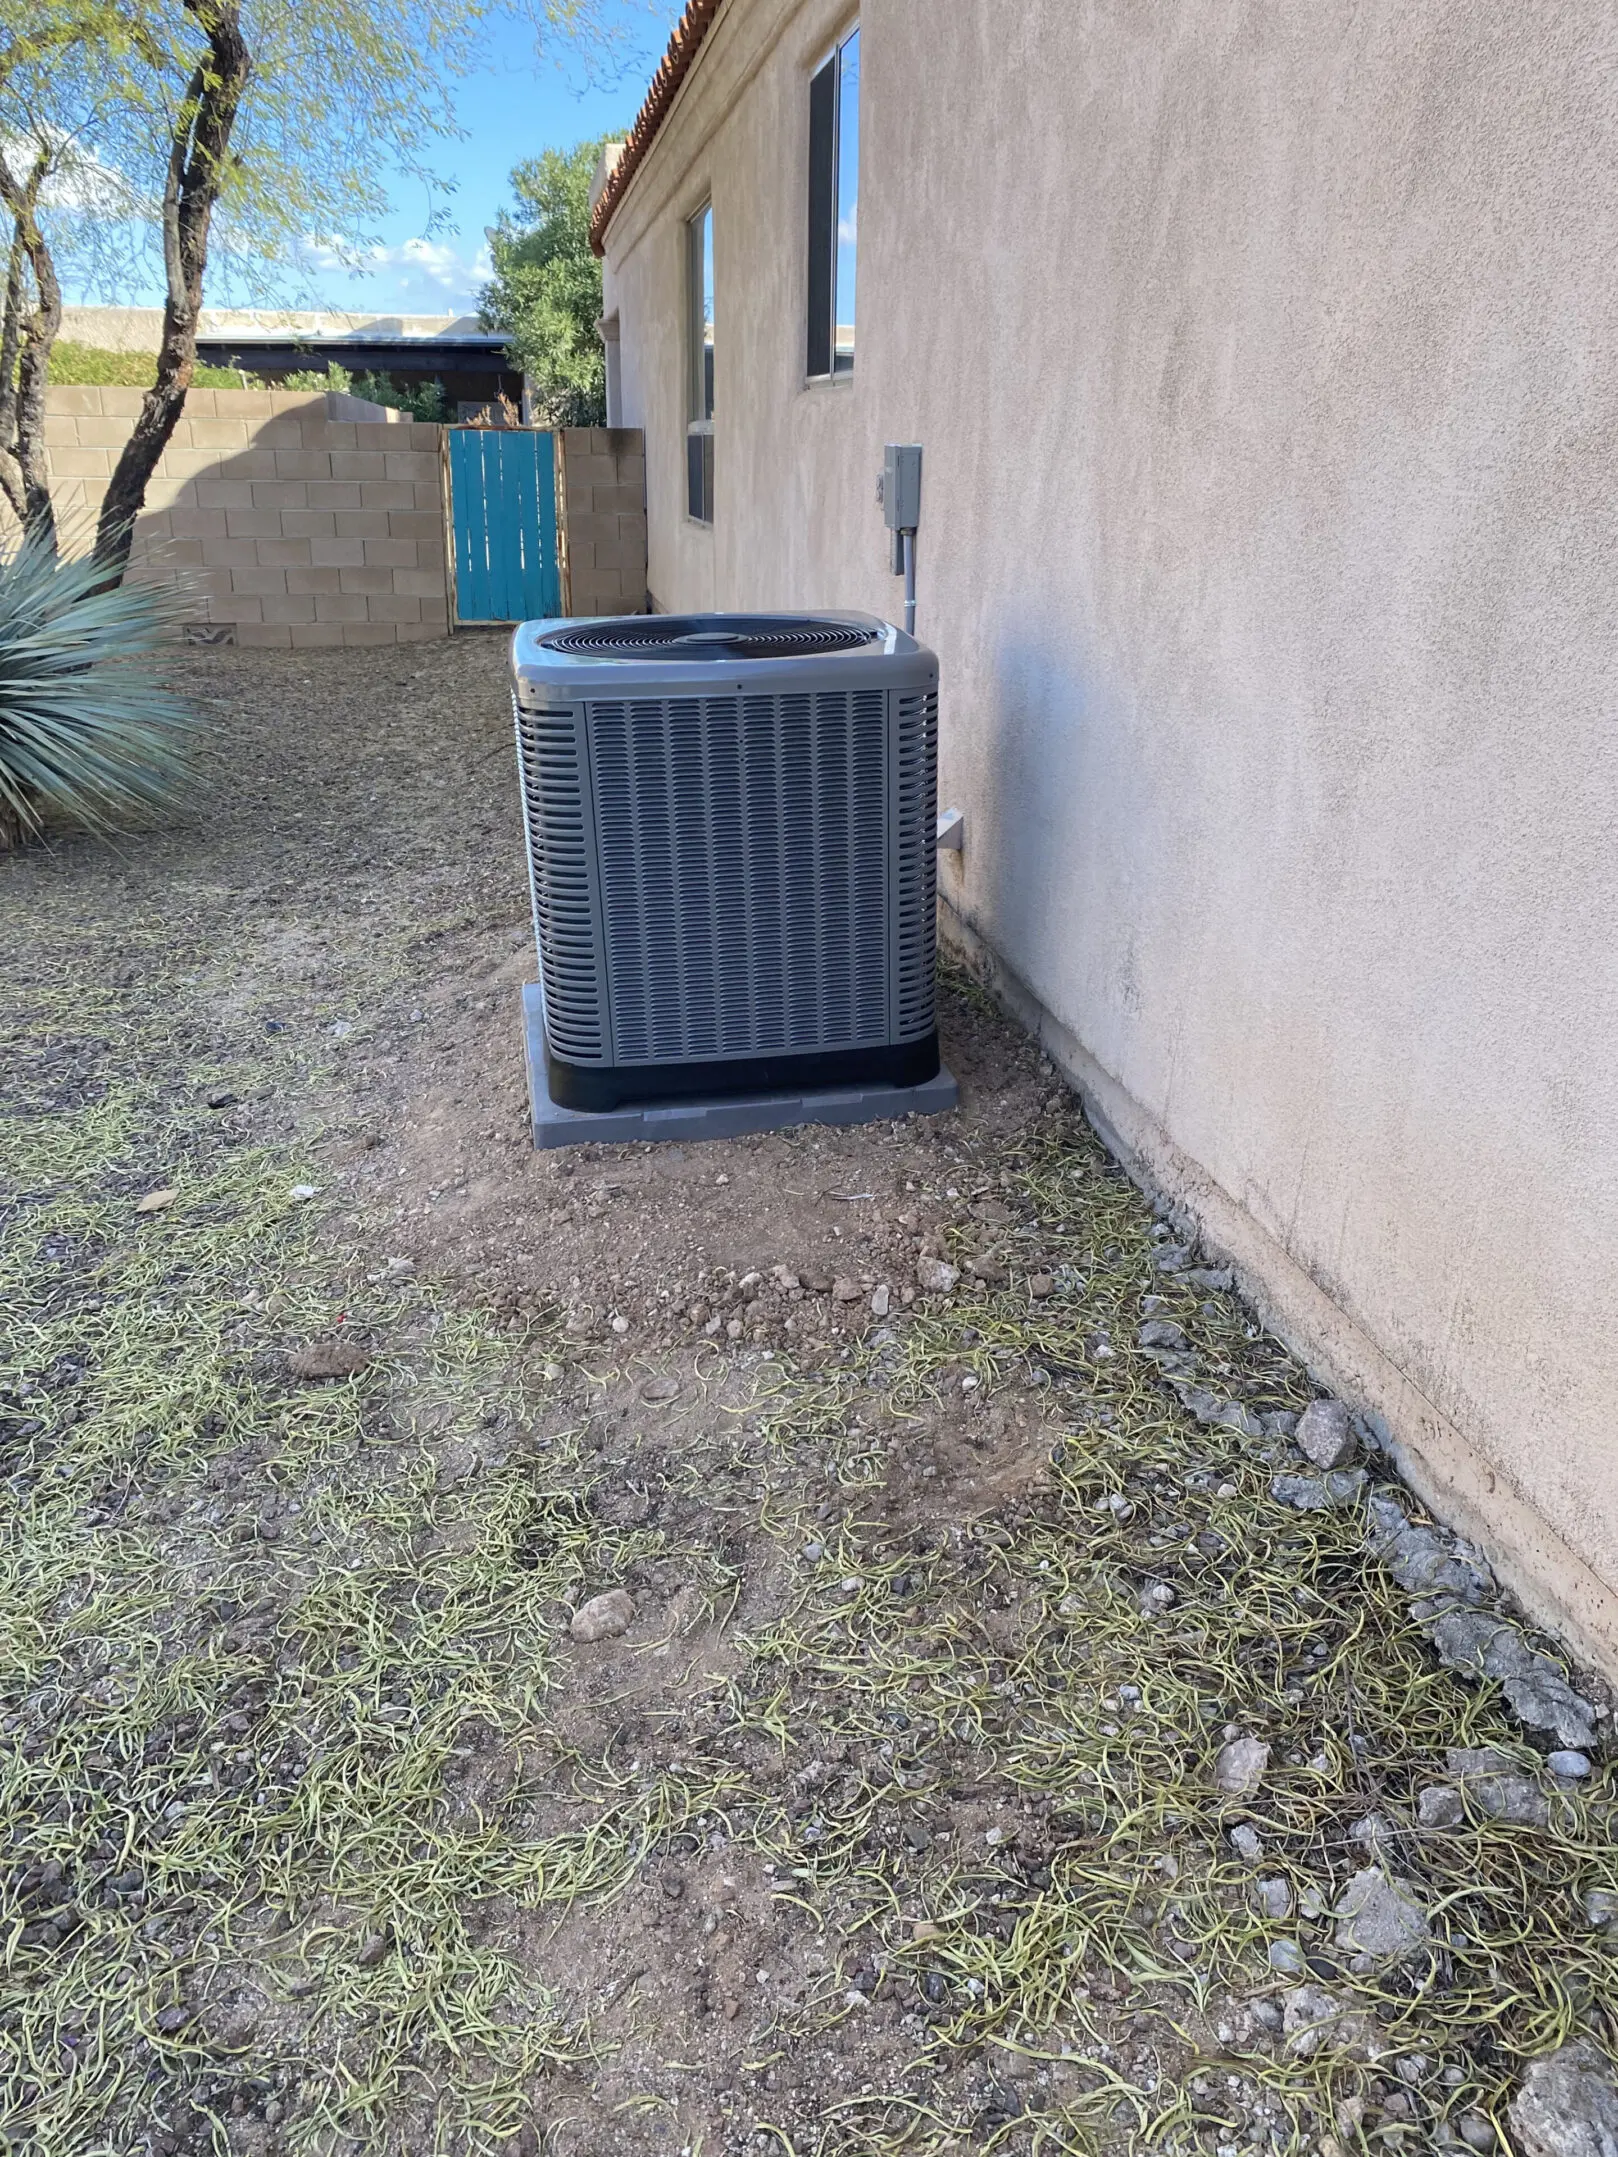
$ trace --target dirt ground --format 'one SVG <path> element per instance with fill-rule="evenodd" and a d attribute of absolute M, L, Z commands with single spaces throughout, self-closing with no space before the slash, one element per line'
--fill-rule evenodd
<path fill-rule="evenodd" d="M 527 1133 L 518 991 L 535 974 L 500 638 L 311 656 L 207 650 L 175 663 L 212 723 L 205 789 L 175 827 L 106 845 L 71 838 L 0 863 L 6 1018 L 0 1572 L 0 2138 L 27 2151 L 528 2153 L 1253 2152 L 1523 2148 L 1509 2110 L 1526 2062 L 1579 2036 L 1617 2045 L 1618 1909 L 1608 1698 L 1589 1681 L 1591 1772 L 1559 1776 L 1501 1696 L 1434 1654 L 1429 1607 L 1367 1547 L 1367 1494 L 1424 1520 L 1363 1425 L 1353 1447 L 1368 1475 L 1299 1506 L 1294 1421 L 1317 1390 L 1202 1253 L 1107 1160 L 1052 1070 L 969 979 L 945 976 L 942 1014 L 959 1115 L 710 1144 L 533 1154 Z M 1501 1609 L 1479 1555 L 1445 1544 L 1463 1598 Z M 592 1640 L 582 1606 L 617 1590 L 622 1627 Z"/>

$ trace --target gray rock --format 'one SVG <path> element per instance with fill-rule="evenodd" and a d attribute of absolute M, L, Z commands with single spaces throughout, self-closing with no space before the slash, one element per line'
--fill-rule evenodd
<path fill-rule="evenodd" d="M 1492 2125 L 1485 2116 L 1470 2111 L 1457 2120 L 1457 2131 L 1461 2141 L 1469 2150 L 1485 2153 L 1493 2151 L 1498 2145 L 1498 2138 Z"/>
<path fill-rule="evenodd" d="M 570 1634 L 575 1641 L 588 1644 L 625 1634 L 637 1614 L 634 1600 L 626 1590 L 614 1589 L 591 1598 L 576 1609 L 570 1624 Z"/>
<path fill-rule="evenodd" d="M 1179 1352 L 1189 1350 L 1190 1343 L 1182 1327 L 1170 1320 L 1152 1319 L 1140 1327 L 1137 1338 L 1141 1347 L 1148 1349 L 1161 1349 Z"/>
<path fill-rule="evenodd" d="M 1435 1785 L 1423 1789 L 1417 1797 L 1417 1819 L 1423 1828 L 1446 1829 L 1462 1826 L 1465 1818 L 1464 1804 L 1459 1789 L 1448 1785 Z"/>
<path fill-rule="evenodd" d="M 1257 1863 L 1262 1855 L 1263 1847 L 1261 1839 L 1251 1825 L 1243 1823 L 1231 1830 L 1229 1838 L 1232 1847 L 1245 1862 Z"/>
<path fill-rule="evenodd" d="M 1518 1771 L 1508 1756 L 1494 1749 L 1450 1749 L 1445 1757 L 1449 1771 L 1461 1784 L 1465 1796 L 1485 1816 L 1505 1823 L 1542 1827 L 1549 1822 L 1549 1804 L 1534 1779 Z"/>
<path fill-rule="evenodd" d="M 1301 1511 L 1325 1511 L 1341 1509 L 1357 1504 L 1364 1493 L 1368 1479 L 1365 1469 L 1335 1469 L 1321 1475 L 1277 1474 L 1270 1483 L 1271 1496 L 1281 1503 Z"/>
<path fill-rule="evenodd" d="M 1443 1594 L 1467 1603 L 1477 1603 L 1493 1584 L 1481 1570 L 1453 1554 L 1437 1530 L 1409 1521 L 1398 1499 L 1381 1492 L 1370 1499 L 1369 1546 L 1393 1574 L 1400 1586 L 1417 1595 Z"/>
<path fill-rule="evenodd" d="M 1366 2016 L 1349 2008 L 1335 1995 L 1319 1985 L 1305 1983 L 1284 1994 L 1283 2028 L 1287 2049 L 1298 2057 L 1308 2058 L 1323 2049 L 1364 2053 L 1370 2046 L 1371 2031 Z"/>
<path fill-rule="evenodd" d="M 1254 1897 L 1257 1907 L 1265 1917 L 1275 1921 L 1283 1921 L 1291 1915 L 1293 1902 L 1290 1884 L 1285 1878 L 1273 1876 L 1261 1878 L 1254 1883 Z"/>
<path fill-rule="evenodd" d="M 1587 1920 L 1594 1928 L 1603 1929 L 1618 1926 L 1618 1891 L 1597 1887 L 1586 1891 L 1582 1901 L 1582 1907 Z"/>
<path fill-rule="evenodd" d="M 1164 1581 L 1149 1581 L 1142 1587 L 1139 1597 L 1139 1607 L 1144 1615 L 1160 1615 L 1172 1607 L 1176 1600 L 1176 1590 Z"/>
<path fill-rule="evenodd" d="M 1270 1758 L 1270 1747 L 1262 1741 L 1252 1738 L 1239 1738 L 1224 1744 L 1216 1759 L 1214 1777 L 1216 1788 L 1228 1795 L 1249 1795 L 1260 1786 Z"/>
<path fill-rule="evenodd" d="M 1343 1952 L 1382 1960 L 1407 1958 L 1426 1948 L 1432 1939 L 1426 1913 L 1412 1889 L 1376 1866 L 1355 1874 L 1335 1906 L 1337 1947 Z"/>
<path fill-rule="evenodd" d="M 1307 1966 L 1302 1948 L 1296 1940 L 1283 1939 L 1272 1942 L 1267 1951 L 1267 1959 L 1272 1967 L 1283 1974 L 1303 1974 Z"/>
<path fill-rule="evenodd" d="M 1618 2086 L 1611 2061 L 1588 2040 L 1580 2037 L 1530 2065 L 1507 2116 L 1521 2157 L 1618 2157 Z"/>
<path fill-rule="evenodd" d="M 1155 1255 L 1154 1262 L 1158 1272 L 1173 1273 L 1183 1271 L 1190 1262 L 1194 1254 L 1189 1246 L 1168 1243 L 1160 1247 Z"/>
<path fill-rule="evenodd" d="M 1570 1749 L 1560 1749 L 1551 1752 L 1547 1757 L 1546 1764 L 1551 1773 L 1564 1780 L 1580 1780 L 1590 1775 L 1592 1763 L 1588 1755 L 1581 1751 Z"/>
<path fill-rule="evenodd" d="M 1365 1850 L 1375 1863 L 1385 1868 L 1391 1866 L 1396 1853 L 1397 1835 L 1393 1824 L 1383 1813 L 1374 1811 L 1353 1822 L 1350 1832 L 1353 1841 Z"/>
<path fill-rule="evenodd" d="M 958 1269 L 937 1258 L 923 1255 L 916 1262 L 916 1276 L 919 1287 L 928 1294 L 948 1294 L 957 1284 L 960 1277 Z"/>
<path fill-rule="evenodd" d="M 1594 1741 L 1594 1707 L 1573 1692 L 1550 1659 L 1536 1653 L 1516 1626 L 1503 1617 L 1474 1610 L 1449 1610 L 1433 1627 L 1433 1640 L 1442 1662 L 1465 1676 L 1500 1680 L 1508 1702 L 1526 1727 L 1551 1732 L 1563 1747 L 1584 1750 Z"/>
<path fill-rule="evenodd" d="M 1278 2033 L 1284 2028 L 1284 2011 L 1280 2004 L 1262 1996 L 1249 2002 L 1249 2013 L 1254 2023 L 1261 2028 L 1272 2033 Z"/>
<path fill-rule="evenodd" d="M 1347 1466 L 1354 1456 L 1355 1442 L 1346 1405 L 1339 1400 L 1315 1400 L 1304 1410 L 1294 1433 L 1295 1442 L 1315 1467 L 1321 1470 L 1334 1470 Z"/>

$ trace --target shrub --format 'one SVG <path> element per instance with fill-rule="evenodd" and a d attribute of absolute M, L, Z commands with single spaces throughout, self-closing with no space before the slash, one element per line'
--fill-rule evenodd
<path fill-rule="evenodd" d="M 103 349 L 60 339 L 52 346 L 48 366 L 48 382 L 52 385 L 117 386 L 147 388 L 155 384 L 156 355 L 152 353 Z M 234 368 L 198 364 L 193 373 L 195 387 L 243 388 L 243 375 Z"/>
<path fill-rule="evenodd" d="M 0 560 L 0 846 L 38 833 L 51 815 L 102 833 L 175 803 L 184 790 L 187 753 L 198 723 L 191 707 L 153 677 L 150 656 L 189 609 L 182 590 L 127 582 L 109 588 L 92 556 L 63 560 L 38 536 L 28 536 Z"/>

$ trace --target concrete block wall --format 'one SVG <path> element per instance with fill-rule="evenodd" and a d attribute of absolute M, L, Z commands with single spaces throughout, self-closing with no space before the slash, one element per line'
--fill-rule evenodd
<path fill-rule="evenodd" d="M 193 635 L 247 645 L 301 647 L 395 643 L 442 637 L 449 629 L 439 429 L 346 395 L 194 389 L 147 492 L 146 510 L 136 524 L 134 563 L 144 577 L 182 575 L 197 601 Z M 142 402 L 139 389 L 61 386 L 47 392 L 47 434 L 55 503 L 67 536 L 91 527 L 108 479 Z"/>
<path fill-rule="evenodd" d="M 563 613 L 579 615 L 645 612 L 647 600 L 647 542 L 644 437 L 639 428 L 578 428 L 558 432 L 557 479 Z"/>

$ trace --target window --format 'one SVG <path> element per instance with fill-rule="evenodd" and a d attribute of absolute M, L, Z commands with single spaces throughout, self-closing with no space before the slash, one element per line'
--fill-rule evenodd
<path fill-rule="evenodd" d="M 859 33 L 856 27 L 811 78 L 808 267 L 808 335 L 807 372 L 812 378 L 852 372 L 854 360 L 858 173 Z"/>
<path fill-rule="evenodd" d="M 712 208 L 709 203 L 687 223 L 688 389 L 687 452 L 688 516 L 702 523 L 713 522 L 714 309 Z"/>

